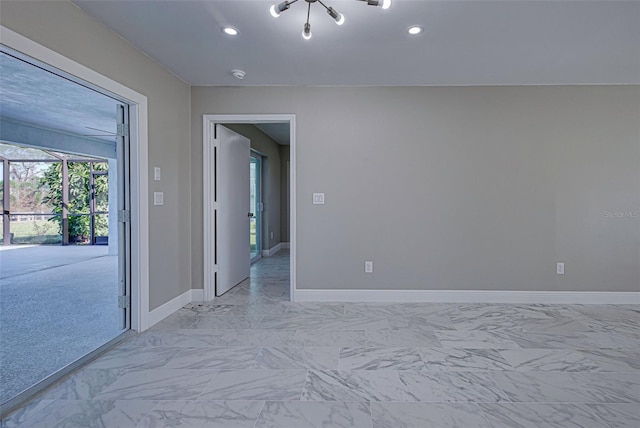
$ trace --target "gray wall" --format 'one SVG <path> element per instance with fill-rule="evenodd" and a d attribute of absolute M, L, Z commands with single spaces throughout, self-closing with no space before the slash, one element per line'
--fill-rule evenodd
<path fill-rule="evenodd" d="M 640 219 L 635 215 L 640 209 L 640 90 L 639 86 L 575 87 L 329 88 L 259 87 L 237 88 L 189 87 L 67 1 L 23 2 L 2 1 L 1 24 L 149 97 L 149 166 L 163 167 L 163 182 L 150 181 L 150 195 L 157 190 L 165 191 L 165 206 L 150 208 L 151 310 L 192 287 L 202 288 L 202 114 L 259 113 L 295 113 L 297 117 L 298 288 L 403 289 L 456 289 L 606 291 L 638 291 L 640 280 Z M 325 206 L 311 205 L 312 192 L 326 192 Z M 363 260 L 375 261 L 375 274 L 363 274 Z M 555 261 L 565 261 L 567 274 L 555 276 Z"/>
<path fill-rule="evenodd" d="M 154 165 L 162 167 L 162 182 L 155 182 L 149 177 L 151 199 L 154 191 L 165 191 L 164 206 L 156 207 L 150 202 L 149 222 L 150 242 L 150 310 L 191 289 L 191 245 L 189 241 L 191 210 L 190 170 L 191 156 L 190 133 L 190 89 L 187 85 L 68 1 L 2 1 L 0 19 L 2 25 L 114 80 L 148 97 L 149 168 L 152 175 Z M 202 248 L 197 253 L 202 259 Z"/>
<path fill-rule="evenodd" d="M 289 204 L 290 196 L 289 194 L 290 190 L 289 172 L 290 150 L 289 146 L 281 145 L 280 148 L 281 170 L 281 215 L 280 219 L 281 237 L 281 242 L 289 242 L 290 238 L 289 228 L 290 228 Z"/>
<path fill-rule="evenodd" d="M 229 128 L 243 135 L 251 140 L 251 148 L 266 157 L 263 163 L 263 201 L 264 205 L 262 243 L 262 250 L 268 250 L 280 242 L 281 236 L 281 225 L 280 221 L 281 209 L 280 196 L 281 198 L 281 179 L 280 175 L 281 167 L 279 145 L 270 137 L 253 125 L 247 124 L 224 124 Z M 270 232 L 273 232 L 273 238 L 270 238 Z"/>
<path fill-rule="evenodd" d="M 302 289 L 452 289 L 603 291 L 638 291 L 640 282 L 640 218 L 636 216 L 617 218 L 615 213 L 640 210 L 640 86 L 576 87 L 344 87 L 340 88 L 250 87 L 192 87 L 192 153 L 202 151 L 202 114 L 295 113 L 297 126 L 297 286 Z M 192 162 L 192 235 L 201 236 L 201 162 Z M 202 243 L 193 241 L 194 269 L 202 269 Z M 312 192 L 326 192 L 326 205 L 314 206 L 311 202 Z M 363 261 L 374 260 L 375 273 L 364 275 Z M 566 262 L 566 275 L 555 274 L 556 261 Z"/>

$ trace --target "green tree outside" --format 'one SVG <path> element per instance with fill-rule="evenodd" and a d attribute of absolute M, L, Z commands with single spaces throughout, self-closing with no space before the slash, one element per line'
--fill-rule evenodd
<path fill-rule="evenodd" d="M 84 242 L 90 237 L 90 215 L 73 215 L 77 214 L 89 214 L 91 201 L 91 173 L 90 162 L 68 162 L 69 192 L 68 221 L 70 242 Z M 50 164 L 40 181 L 40 186 L 46 186 L 47 191 L 41 202 L 53 207 L 52 211 L 55 215 L 48 220 L 57 223 L 59 232 L 62 233 L 62 162 Z M 94 180 L 95 190 L 95 211 L 108 211 L 108 180 L 107 175 L 97 175 Z M 108 215 L 96 215 L 94 219 L 96 236 L 108 236 Z M 106 172 L 108 168 L 107 162 L 93 162 L 94 171 Z"/>

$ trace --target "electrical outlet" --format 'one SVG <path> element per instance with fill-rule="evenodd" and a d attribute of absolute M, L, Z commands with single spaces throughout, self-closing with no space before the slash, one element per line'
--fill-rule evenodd
<path fill-rule="evenodd" d="M 154 205 L 156 206 L 160 206 L 164 205 L 164 196 L 163 192 L 154 192 Z"/>
<path fill-rule="evenodd" d="M 373 273 L 373 261 L 365 261 L 365 273 Z"/>
<path fill-rule="evenodd" d="M 564 275 L 565 271 L 565 266 L 564 262 L 558 262 L 557 265 L 557 274 L 560 275 Z"/>

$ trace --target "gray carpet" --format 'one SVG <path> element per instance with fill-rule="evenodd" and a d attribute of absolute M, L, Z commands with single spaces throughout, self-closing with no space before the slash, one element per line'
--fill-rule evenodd
<path fill-rule="evenodd" d="M 117 275 L 117 256 L 107 256 L 107 247 L 73 246 L 13 246 L 0 248 L 0 402 L 4 402 L 49 375 L 120 334 L 117 301 L 118 290 Z"/>

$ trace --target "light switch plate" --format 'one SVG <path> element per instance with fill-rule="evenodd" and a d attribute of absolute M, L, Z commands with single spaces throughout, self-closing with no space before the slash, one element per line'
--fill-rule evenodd
<path fill-rule="evenodd" d="M 565 264 L 562 262 L 558 262 L 557 265 L 557 274 L 560 275 L 564 275 L 565 271 Z"/>
<path fill-rule="evenodd" d="M 159 206 L 164 205 L 164 196 L 163 192 L 154 192 L 154 204 L 155 206 Z"/>
<path fill-rule="evenodd" d="M 161 179 L 161 168 L 159 167 L 154 167 L 154 181 L 160 181 Z"/>
<path fill-rule="evenodd" d="M 323 193 L 313 193 L 313 204 L 316 205 L 323 205 L 325 202 L 325 194 Z"/>

